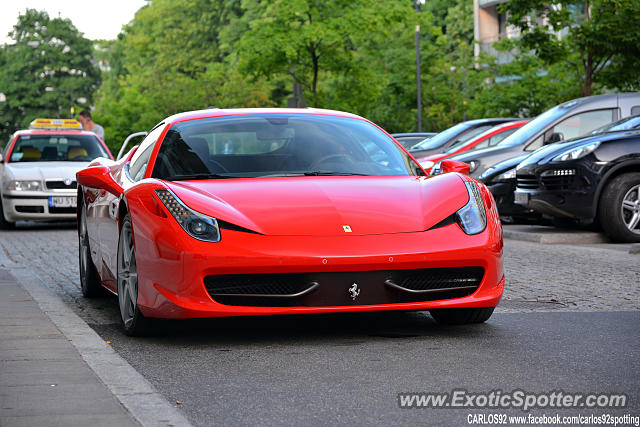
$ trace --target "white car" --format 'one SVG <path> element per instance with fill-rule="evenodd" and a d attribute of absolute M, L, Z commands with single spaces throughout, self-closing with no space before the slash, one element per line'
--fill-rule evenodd
<path fill-rule="evenodd" d="M 29 129 L 15 132 L 0 156 L 0 228 L 10 228 L 18 221 L 23 220 L 36 221 L 71 220 L 76 218 L 76 203 L 77 193 L 76 172 L 86 167 L 89 162 L 98 157 L 114 159 L 106 145 L 94 134 L 83 130 L 76 120 L 48 119 L 36 119 L 31 124 Z"/>

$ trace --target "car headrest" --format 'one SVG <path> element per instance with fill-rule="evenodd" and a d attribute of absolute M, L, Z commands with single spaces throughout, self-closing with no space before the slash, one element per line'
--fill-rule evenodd
<path fill-rule="evenodd" d="M 39 149 L 38 149 L 34 147 L 23 147 L 22 146 L 21 151 L 23 154 L 22 159 L 25 160 L 40 160 L 42 155 Z"/>
<path fill-rule="evenodd" d="M 88 155 L 87 151 L 84 148 L 80 147 L 71 147 L 68 152 L 68 160 L 72 160 L 78 157 L 87 157 Z"/>

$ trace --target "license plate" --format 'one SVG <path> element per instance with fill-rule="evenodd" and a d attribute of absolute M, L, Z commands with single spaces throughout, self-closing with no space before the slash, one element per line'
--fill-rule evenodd
<path fill-rule="evenodd" d="M 50 196 L 49 199 L 49 207 L 68 207 L 75 208 L 77 204 L 77 198 L 74 196 Z"/>
<path fill-rule="evenodd" d="M 519 192 L 515 192 L 515 203 L 518 204 L 523 205 L 527 205 L 529 201 L 529 193 Z"/>

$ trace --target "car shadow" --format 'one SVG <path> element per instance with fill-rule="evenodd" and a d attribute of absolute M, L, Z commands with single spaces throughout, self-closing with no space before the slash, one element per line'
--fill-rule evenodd
<path fill-rule="evenodd" d="M 77 225 L 75 221 L 37 222 L 23 221 L 15 222 L 15 226 L 13 228 L 1 230 L 4 232 L 19 232 L 23 231 L 52 230 L 65 230 L 76 229 Z"/>
<path fill-rule="evenodd" d="M 146 337 L 127 337 L 123 332 L 119 323 L 104 325 L 90 325 L 104 338 L 110 341 L 114 338 L 159 344 L 165 347 L 170 346 L 198 345 L 235 346 L 274 344 L 281 345 L 293 345 L 297 343 L 335 345 L 354 345 L 382 339 L 390 339 L 397 340 L 434 337 L 462 338 L 467 337 L 478 338 L 479 334 L 492 334 L 494 328 L 490 323 L 473 325 L 447 326 L 437 324 L 426 311 L 388 311 L 380 312 L 340 313 L 234 317 L 207 319 L 173 320 L 156 320 Z"/>

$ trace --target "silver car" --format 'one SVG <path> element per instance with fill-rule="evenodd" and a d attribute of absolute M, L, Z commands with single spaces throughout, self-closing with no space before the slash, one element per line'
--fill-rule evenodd
<path fill-rule="evenodd" d="M 76 201 L 77 193 L 76 172 L 86 167 L 89 162 L 98 157 L 113 158 L 105 144 L 93 133 L 82 130 L 75 120 L 38 119 L 32 122 L 30 129 L 15 132 L 0 156 L 0 228 L 10 228 L 18 221 L 23 220 L 36 221 L 71 220 L 76 218 Z"/>

